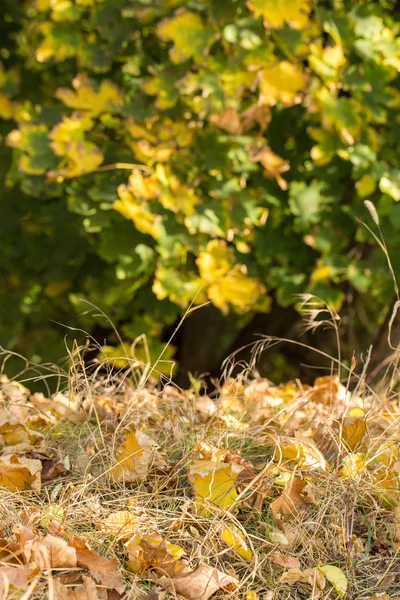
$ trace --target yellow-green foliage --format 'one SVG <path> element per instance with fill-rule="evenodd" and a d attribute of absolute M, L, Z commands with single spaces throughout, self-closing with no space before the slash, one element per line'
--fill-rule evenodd
<path fill-rule="evenodd" d="M 154 340 L 192 304 L 210 301 L 223 312 L 269 311 L 271 295 L 287 306 L 300 291 L 316 294 L 336 308 L 343 302 L 345 290 L 354 289 L 380 307 L 390 292 L 389 278 L 378 273 L 384 259 L 372 248 L 374 241 L 355 218 L 368 218 L 364 198 L 376 203 L 396 270 L 400 221 L 400 169 L 398 164 L 400 37 L 391 2 L 241 0 L 29 0 L 19 5 L 7 0 L 0 80 L 0 117 L 4 144 L 2 172 L 6 187 L 2 199 L 2 259 L 0 336 L 7 343 L 26 348 L 24 333 L 29 330 L 33 346 L 43 349 L 62 339 L 63 332 L 49 329 L 49 319 L 66 322 L 74 309 L 82 313 L 81 297 L 101 307 L 121 328 L 128 345 L 141 332 Z M 96 319 L 82 315 L 73 322 L 89 330 Z"/>

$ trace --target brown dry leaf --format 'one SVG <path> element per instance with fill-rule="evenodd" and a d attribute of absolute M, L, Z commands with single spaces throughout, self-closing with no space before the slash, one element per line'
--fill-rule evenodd
<path fill-rule="evenodd" d="M 203 396 L 194 400 L 194 407 L 196 414 L 200 420 L 207 420 L 215 414 L 217 410 L 216 403 L 207 396 Z"/>
<path fill-rule="evenodd" d="M 269 557 L 271 561 L 275 564 L 280 566 L 286 569 L 300 569 L 300 562 L 297 558 L 293 557 L 288 557 L 282 554 L 275 554 Z"/>
<path fill-rule="evenodd" d="M 390 600 L 390 596 L 385 592 L 380 592 L 382 593 L 379 593 L 367 598 L 366 600 Z"/>
<path fill-rule="evenodd" d="M 9 596 L 7 591 L 9 587 L 23 588 L 27 585 L 30 578 L 34 570 L 24 566 L 2 566 L 0 569 L 0 596 L 5 599 Z"/>
<path fill-rule="evenodd" d="M 263 132 L 267 128 L 271 120 L 271 110 L 269 106 L 265 105 L 252 105 L 241 114 L 241 118 L 243 130 L 247 131 L 253 127 L 257 123 Z"/>
<path fill-rule="evenodd" d="M 193 571 L 182 576 L 172 578 L 163 576 L 159 578 L 155 578 L 155 582 L 165 588 L 183 596 L 189 600 L 206 600 L 219 589 L 225 592 L 229 592 L 235 589 L 239 583 L 237 579 L 231 576 L 225 574 L 201 562 L 198 567 Z"/>
<path fill-rule="evenodd" d="M 298 568 L 292 568 L 282 574 L 280 581 L 282 583 L 290 584 L 299 583 L 304 583 L 309 585 L 312 587 L 313 593 L 312 598 L 317 599 L 326 585 L 326 580 L 323 574 L 318 569 L 312 568 L 302 571 Z"/>
<path fill-rule="evenodd" d="M 114 589 L 123 594 L 126 586 L 123 581 L 122 576 L 118 569 L 118 561 L 115 559 L 108 559 L 99 555 L 88 547 L 84 539 L 74 538 L 70 541 L 69 545 L 75 548 L 77 557 L 77 565 L 87 569 L 92 577 L 97 583 L 106 587 Z"/>
<path fill-rule="evenodd" d="M 144 595 L 139 598 L 139 600 L 164 600 L 166 595 L 166 592 L 151 592 L 149 593 Z"/>
<path fill-rule="evenodd" d="M 172 578 L 183 572 L 187 565 L 185 561 L 180 560 L 185 554 L 184 548 L 163 540 L 158 534 L 142 536 L 136 535 L 125 545 L 129 553 L 127 567 L 131 572 L 138 573 L 150 567 L 158 569 L 161 575 L 166 574 Z"/>
<path fill-rule="evenodd" d="M 147 476 L 150 465 L 150 461 L 157 445 L 152 439 L 143 432 L 132 429 L 127 429 L 124 433 L 124 440 L 118 449 L 115 458 L 116 464 L 112 468 L 110 474 L 114 481 L 121 482 L 134 482 L 138 480 L 142 480 Z"/>
<path fill-rule="evenodd" d="M 300 509 L 310 504 L 314 504 L 315 500 L 309 487 L 306 487 L 310 485 L 303 479 L 295 479 L 293 476 L 290 481 L 287 483 L 282 495 L 272 502 L 270 506 L 274 520 L 279 522 L 281 520 L 297 514 Z"/>
<path fill-rule="evenodd" d="M 41 475 L 42 465 L 40 460 L 30 459 L 12 454 L 0 457 L 0 485 L 12 491 L 33 490 L 39 492 L 41 488 Z"/>
<path fill-rule="evenodd" d="M 260 162 L 265 169 L 264 174 L 267 178 L 271 179 L 275 178 L 279 186 L 282 190 L 286 190 L 288 186 L 287 182 L 281 176 L 282 173 L 287 172 L 290 168 L 289 162 L 275 154 L 268 145 L 264 144 L 261 147 L 256 144 L 250 147 L 249 152 L 250 159 L 254 162 Z"/>
<path fill-rule="evenodd" d="M 92 578 L 87 576 L 82 576 L 82 585 L 71 587 L 65 586 L 58 578 L 54 579 L 54 587 L 56 598 L 58 600 L 107 600 L 107 591 L 103 588 L 98 589 Z"/>
<path fill-rule="evenodd" d="M 77 565 L 77 554 L 75 548 L 69 546 L 67 542 L 61 538 L 48 534 L 42 539 L 36 537 L 32 539 L 28 539 L 21 548 L 27 562 L 35 564 L 38 568 L 42 570 L 50 568 L 75 568 Z"/>
<path fill-rule="evenodd" d="M 282 583 L 286 583 L 290 584 L 295 583 L 302 581 L 304 576 L 302 571 L 298 568 L 292 568 L 294 569 L 290 569 L 282 574 L 280 578 L 280 582 Z"/>
<path fill-rule="evenodd" d="M 211 115 L 210 120 L 213 124 L 222 129 L 233 135 L 240 135 L 242 131 L 242 127 L 238 112 L 233 108 L 227 106 L 224 110 L 218 113 Z"/>

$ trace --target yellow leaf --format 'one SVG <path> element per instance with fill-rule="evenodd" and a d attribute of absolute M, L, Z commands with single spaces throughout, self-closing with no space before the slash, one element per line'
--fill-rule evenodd
<path fill-rule="evenodd" d="M 347 577 L 341 569 L 335 566 L 329 565 L 325 565 L 317 568 L 326 578 L 332 585 L 341 599 L 346 594 L 348 583 Z"/>
<path fill-rule="evenodd" d="M 227 508 L 233 504 L 237 497 L 235 485 L 236 478 L 243 468 L 241 465 L 224 463 L 217 464 L 212 461 L 193 461 L 189 466 L 189 479 L 193 486 L 196 494 L 196 504 L 201 515 L 208 515 L 210 511 L 206 508 L 207 504 L 204 500 L 221 508 Z"/>
<path fill-rule="evenodd" d="M 41 488 L 41 477 L 42 463 L 38 460 L 14 455 L 0 456 L 0 487 L 4 487 L 12 491 L 21 491 L 31 489 L 39 492 Z"/>
<path fill-rule="evenodd" d="M 143 480 L 147 475 L 149 468 L 152 455 L 157 444 L 143 432 L 129 429 L 124 432 L 124 440 L 117 450 L 115 457 L 116 464 L 110 469 L 110 475 L 114 481 L 134 482 L 138 480 Z"/>
<path fill-rule="evenodd" d="M 246 543 L 245 539 L 243 535 L 238 529 L 231 526 L 224 526 L 221 536 L 221 539 L 244 559 L 250 561 L 252 557 L 252 554 Z"/>
<path fill-rule="evenodd" d="M 250 9 L 257 16 L 263 16 L 265 27 L 274 28 L 281 28 L 287 23 L 292 29 L 301 29 L 307 26 L 308 22 L 308 15 L 311 9 L 312 4 L 311 0 L 248 0 L 247 4 Z"/>
<path fill-rule="evenodd" d="M 54 127 L 49 134 L 49 139 L 52 141 L 50 145 L 53 151 L 59 156 L 64 156 L 68 151 L 68 149 L 72 141 L 84 141 L 85 137 L 85 132 L 90 131 L 94 125 L 94 120 L 87 116 L 82 116 L 74 115 L 70 118 L 64 117 L 61 123 L 60 123 Z"/>
<path fill-rule="evenodd" d="M 357 481 L 361 477 L 364 472 L 366 464 L 366 458 L 363 453 L 357 452 L 359 453 L 350 453 L 344 457 L 342 462 L 343 466 L 340 471 L 340 476 L 348 478 Z"/>
<path fill-rule="evenodd" d="M 205 302 L 205 297 L 202 291 L 202 281 L 194 274 L 188 273 L 184 274 L 170 268 L 166 268 L 160 263 L 156 270 L 152 287 L 153 292 L 160 301 L 168 297 L 174 303 L 185 308 L 192 302 L 197 305 Z"/>
<path fill-rule="evenodd" d="M 160 193 L 160 187 L 158 179 L 155 175 L 151 175 L 145 178 L 139 170 L 133 170 L 132 174 L 130 175 L 128 184 L 130 192 L 134 195 L 135 198 L 142 200 L 149 200 L 154 199 L 158 197 Z"/>
<path fill-rule="evenodd" d="M 330 265 L 321 265 L 314 270 L 311 275 L 311 281 L 319 281 L 323 279 L 326 279 L 331 275 L 332 269 Z"/>
<path fill-rule="evenodd" d="M 122 510 L 111 513 L 111 514 L 99 524 L 99 528 L 104 532 L 110 535 L 118 537 L 120 539 L 129 538 L 136 533 L 137 527 L 137 520 L 134 514 L 127 510 Z"/>
<path fill-rule="evenodd" d="M 12 102 L 7 95 L 0 93 L 0 118 L 5 119 L 12 119 L 14 115 L 14 107 Z"/>
<path fill-rule="evenodd" d="M 88 77 L 82 74 L 74 78 L 72 84 L 76 92 L 66 88 L 59 88 L 56 93 L 56 97 L 69 107 L 74 109 L 87 111 L 91 115 L 95 117 L 103 113 L 110 112 L 123 103 L 122 94 L 118 87 L 112 82 L 108 80 L 103 80 L 99 86 L 98 91 L 94 90 Z"/>
<path fill-rule="evenodd" d="M 212 240 L 207 245 L 206 249 L 200 253 L 196 261 L 199 268 L 201 278 L 207 288 L 207 295 L 217 307 L 227 313 L 230 303 L 239 311 L 243 311 L 253 306 L 260 296 L 266 292 L 263 286 L 256 280 L 247 276 L 243 271 L 241 265 L 237 264 L 232 265 L 233 259 L 231 252 L 226 245 L 218 240 Z"/>
<path fill-rule="evenodd" d="M 114 209 L 122 214 L 127 219 L 132 220 L 137 230 L 143 233 L 151 235 L 154 239 L 158 239 L 161 234 L 161 219 L 157 215 L 152 213 L 147 203 L 135 198 L 135 196 L 130 187 L 123 184 L 118 186 L 118 191 L 119 199 L 114 201 L 113 206 Z"/>
<path fill-rule="evenodd" d="M 65 153 L 65 158 L 57 169 L 48 171 L 47 176 L 49 180 L 63 181 L 65 179 L 77 177 L 77 176 L 95 171 L 103 161 L 104 157 L 99 148 L 92 143 L 84 141 L 71 141 L 68 146 Z"/>
<path fill-rule="evenodd" d="M 286 61 L 282 61 L 273 66 L 263 69 L 261 74 L 260 89 L 260 98 L 263 103 L 272 106 L 280 101 L 287 107 L 300 102 L 301 98 L 300 93 L 306 86 L 306 79 L 302 72 L 294 65 Z"/>
<path fill-rule="evenodd" d="M 365 435 L 367 431 L 366 422 L 365 418 L 356 418 L 349 417 L 351 418 L 345 418 L 342 427 L 342 440 L 351 451 L 355 450 L 359 446 Z"/>
<path fill-rule="evenodd" d="M 356 182 L 355 186 L 358 194 L 361 198 L 366 198 L 375 192 L 377 185 L 376 180 L 369 174 L 364 174 L 360 180 Z"/>
<path fill-rule="evenodd" d="M 241 272 L 240 265 L 235 265 L 229 274 L 219 281 L 210 285 L 207 290 L 207 295 L 216 307 L 220 308 L 224 313 L 228 312 L 230 303 L 239 311 L 245 311 L 251 308 L 263 292 L 263 287 L 255 280 L 248 277 Z"/>
<path fill-rule="evenodd" d="M 245 592 L 244 600 L 259 600 L 259 598 L 255 592 L 251 590 L 249 590 Z"/>
<path fill-rule="evenodd" d="M 323 455 L 313 443 L 312 440 L 300 440 L 289 438 L 281 438 L 275 450 L 274 459 L 276 461 L 282 462 L 282 460 L 294 460 L 298 462 L 299 466 L 309 467 L 314 469 L 318 468 L 327 471 L 327 464 Z"/>

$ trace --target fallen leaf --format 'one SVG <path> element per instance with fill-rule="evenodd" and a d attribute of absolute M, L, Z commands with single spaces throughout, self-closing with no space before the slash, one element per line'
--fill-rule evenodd
<path fill-rule="evenodd" d="M 346 594 L 348 583 L 347 577 L 341 569 L 335 566 L 331 565 L 325 565 L 317 568 L 326 578 L 331 584 L 334 588 L 338 595 L 342 598 Z"/>
<path fill-rule="evenodd" d="M 127 563 L 127 567 L 131 572 L 138 573 L 150 567 L 157 569 L 161 575 L 167 574 L 168 576 L 173 577 L 180 573 L 186 567 L 186 563 L 179 561 L 185 555 L 185 551 L 182 547 L 164 540 L 157 534 L 141 536 L 136 535 L 125 546 L 129 554 Z"/>
<path fill-rule="evenodd" d="M 242 465 L 230 464 L 222 462 L 218 464 L 212 461 L 193 461 L 189 466 L 189 479 L 195 490 L 196 496 L 196 503 L 202 516 L 210 513 L 206 506 L 208 502 L 222 508 L 227 508 L 235 501 L 238 495 L 235 486 L 235 482 L 238 475 L 243 469 Z"/>
<path fill-rule="evenodd" d="M 41 488 L 41 475 L 42 465 L 39 460 L 25 458 L 25 457 L 14 455 L 0 456 L 0 485 L 12 491 L 21 491 L 30 489 L 39 492 Z"/>
<path fill-rule="evenodd" d="M 308 486 L 307 482 L 303 479 L 296 479 L 292 477 L 288 483 L 287 483 L 282 495 L 272 502 L 270 506 L 275 521 L 279 521 L 287 517 L 296 515 L 300 509 L 310 504 L 315 504 L 315 499 L 309 494 L 307 498 L 306 486 Z"/>
<path fill-rule="evenodd" d="M 297 558 L 293 557 L 288 557 L 282 554 L 275 554 L 269 557 L 269 558 L 273 563 L 282 567 L 286 569 L 300 569 L 300 562 Z"/>
<path fill-rule="evenodd" d="M 127 429 L 124 433 L 124 440 L 117 450 L 115 457 L 116 464 L 112 468 L 110 473 L 114 481 L 133 482 L 144 479 L 148 473 L 151 458 L 157 445 L 154 441 L 143 432 L 132 429 Z"/>
<path fill-rule="evenodd" d="M 23 588 L 27 585 L 30 578 L 33 572 L 33 569 L 23 566 L 2 566 L 0 569 L 0 593 L 2 598 L 5 599 L 9 596 L 7 590 L 10 586 L 17 588 Z"/>
<path fill-rule="evenodd" d="M 359 448 L 364 438 L 367 430 L 365 415 L 361 417 L 348 417 L 343 420 L 342 429 L 342 440 L 347 447 L 352 451 Z"/>
<path fill-rule="evenodd" d="M 76 549 L 77 562 L 78 566 L 86 568 L 97 583 L 106 587 L 115 589 L 122 594 L 126 588 L 121 574 L 118 569 L 118 561 L 115 559 L 109 559 L 99 555 L 88 547 L 85 540 L 77 538 L 73 538 L 68 544 Z"/>
<path fill-rule="evenodd" d="M 57 600 L 107 600 L 107 593 L 105 589 L 97 589 L 94 580 L 87 576 L 82 576 L 82 585 L 71 587 L 66 586 L 57 578 L 54 579 L 54 588 Z"/>
<path fill-rule="evenodd" d="M 206 600 L 219 589 L 225 592 L 229 592 L 235 589 L 239 583 L 237 579 L 222 572 L 201 562 L 198 567 L 193 571 L 184 575 L 175 578 L 165 577 L 156 578 L 155 582 L 166 589 L 174 592 L 183 596 L 189 600 Z"/>
<path fill-rule="evenodd" d="M 314 386 L 306 393 L 312 402 L 319 403 L 332 406 L 344 402 L 348 395 L 347 389 L 340 382 L 339 376 L 324 376 L 315 379 Z"/>
<path fill-rule="evenodd" d="M 302 581 L 304 581 L 304 575 L 302 571 L 298 568 L 292 568 L 285 572 L 284 572 L 280 578 L 280 582 L 283 583 L 290 583 L 288 584 L 296 583 Z"/>
<path fill-rule="evenodd" d="M 244 537 L 242 533 L 236 528 L 232 526 L 224 526 L 221 535 L 221 539 L 229 546 L 240 556 L 246 560 L 250 561 L 252 557 L 252 554 L 250 549 L 247 545 Z"/>
<path fill-rule="evenodd" d="M 48 534 L 42 539 L 37 537 L 28 540 L 21 548 L 27 562 L 35 564 L 38 568 L 42 570 L 50 568 L 73 568 L 77 566 L 77 554 L 75 548 L 71 547 L 64 539 Z"/>
<path fill-rule="evenodd" d="M 137 529 L 137 520 L 135 516 L 132 512 L 125 510 L 121 511 L 117 511 L 112 513 L 98 525 L 100 530 L 110 535 L 116 536 L 120 539 L 128 538 L 135 534 Z"/>
<path fill-rule="evenodd" d="M 327 462 L 312 440 L 289 438 L 280 438 L 275 449 L 274 456 L 274 460 L 280 463 L 283 460 L 293 460 L 297 462 L 299 466 L 303 466 L 315 469 L 321 469 L 326 471 L 328 467 Z"/>

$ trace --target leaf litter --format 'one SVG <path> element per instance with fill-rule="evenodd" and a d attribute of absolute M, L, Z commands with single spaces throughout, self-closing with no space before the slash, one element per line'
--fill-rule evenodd
<path fill-rule="evenodd" d="M 178 596 L 191 600 L 207 600 L 212 596 L 244 600 L 291 598 L 395 598 L 399 585 L 397 552 L 400 546 L 400 414 L 396 396 L 368 394 L 352 395 L 336 376 L 318 378 L 313 386 L 292 382 L 276 386 L 261 377 L 228 379 L 212 398 L 166 384 L 163 389 L 151 382 L 139 389 L 125 378 L 98 378 L 79 391 L 60 392 L 50 397 L 30 393 L 26 387 L 3 376 L 0 385 L 0 599 L 100 600 L 137 599 L 162 600 Z"/>

